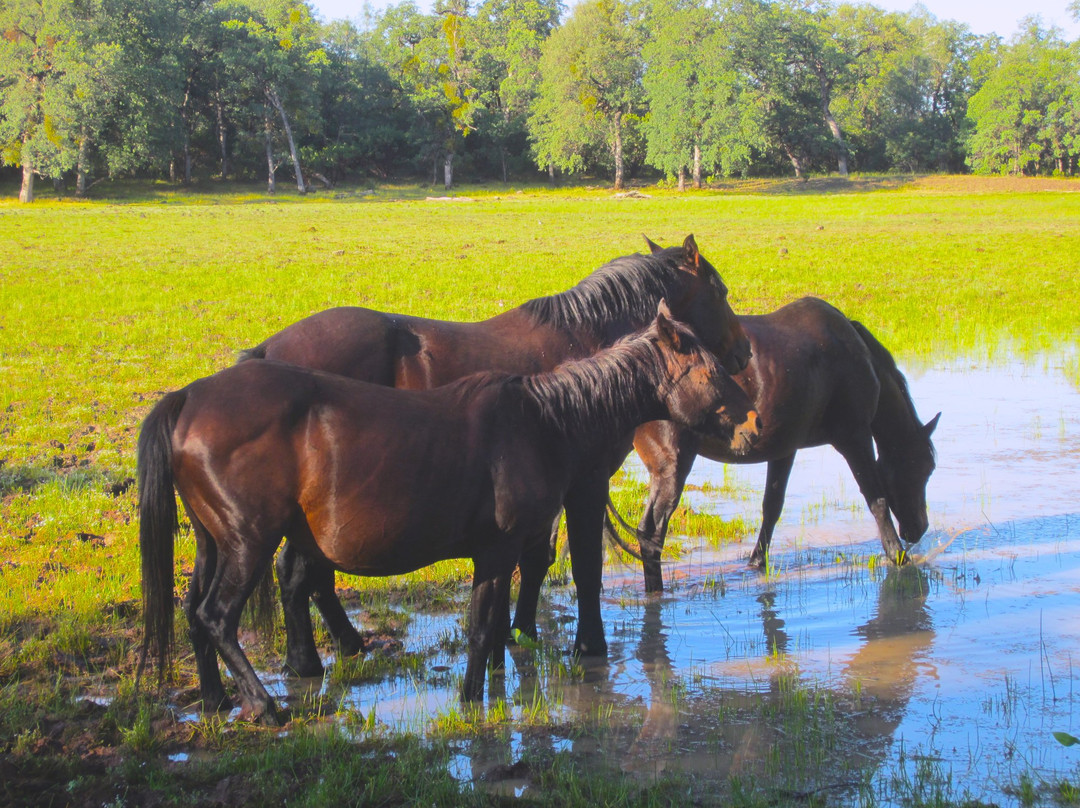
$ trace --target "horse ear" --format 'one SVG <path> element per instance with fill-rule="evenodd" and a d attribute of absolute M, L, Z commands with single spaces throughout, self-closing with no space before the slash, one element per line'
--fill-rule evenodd
<path fill-rule="evenodd" d="M 672 321 L 672 316 L 665 299 L 660 300 L 655 323 L 661 340 L 677 351 L 680 347 L 680 337 L 677 329 Z"/>
<path fill-rule="evenodd" d="M 683 245 L 684 255 L 688 263 L 691 263 L 696 269 L 699 265 L 700 255 L 694 236 L 691 234 L 685 238 Z"/>
<path fill-rule="evenodd" d="M 646 236 L 643 235 L 652 255 L 662 251 L 663 248 L 658 245 Z"/>
<path fill-rule="evenodd" d="M 928 438 L 932 435 L 936 428 L 942 412 L 938 412 L 927 424 L 924 425 L 923 429 L 926 436 Z"/>

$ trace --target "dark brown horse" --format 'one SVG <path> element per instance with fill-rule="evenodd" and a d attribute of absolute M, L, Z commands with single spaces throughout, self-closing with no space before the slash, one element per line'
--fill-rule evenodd
<path fill-rule="evenodd" d="M 746 453 L 732 453 L 722 437 L 664 422 L 643 425 L 636 433 L 634 445 L 650 474 L 650 493 L 638 531 L 647 591 L 663 590 L 660 559 L 667 527 L 696 456 L 727 463 L 768 463 L 761 527 L 750 565 L 765 565 L 773 531 L 783 507 L 787 483 L 797 449 L 830 444 L 845 458 L 875 519 L 884 552 L 894 564 L 904 561 L 904 545 L 919 541 L 927 527 L 925 486 L 936 465 L 931 437 L 941 413 L 924 425 L 918 417 L 905 380 L 890 354 L 867 329 L 821 299 L 803 298 L 768 315 L 739 317 L 752 346 L 751 362 L 735 379 L 754 403 L 763 423 L 761 434 Z M 899 523 L 899 538 L 890 516 L 890 509 Z"/>
<path fill-rule="evenodd" d="M 283 536 L 297 551 L 329 569 L 370 576 L 399 574 L 448 558 L 472 558 L 474 570 L 463 697 L 474 701 L 483 697 L 485 665 L 504 662 L 511 573 L 524 550 L 546 543 L 552 521 L 572 495 L 578 475 L 590 475 L 595 456 L 614 442 L 629 442 L 636 425 L 661 417 L 732 438 L 736 429 L 757 431 L 746 396 L 688 328 L 669 319 L 664 304 L 650 328 L 592 356 L 531 377 L 486 371 L 428 391 L 403 391 L 272 361 L 246 361 L 165 396 L 144 420 L 138 447 L 139 506 L 145 619 L 144 653 L 153 646 L 161 672 L 167 669 L 172 635 L 174 591 L 173 549 L 178 493 L 196 534 L 196 559 L 186 605 L 204 710 L 228 705 L 217 663 L 219 653 L 236 680 L 244 719 L 276 721 L 274 704 L 239 645 L 237 632 L 242 609 L 267 570 Z"/>
<path fill-rule="evenodd" d="M 663 249 L 647 240 L 652 254 L 620 257 L 599 268 L 567 292 L 531 301 L 483 322 L 456 323 L 347 307 L 326 310 L 293 324 L 244 354 L 248 357 L 275 359 L 383 385 L 411 389 L 427 389 L 481 370 L 533 373 L 551 369 L 565 360 L 587 356 L 650 323 L 660 300 L 666 299 L 675 318 L 689 324 L 731 373 L 742 369 L 749 359 L 749 343 L 727 301 L 727 288 L 689 235 L 681 246 Z M 607 649 L 599 607 L 602 567 L 602 530 L 609 478 L 622 463 L 628 450 L 614 445 L 597 454 L 590 474 L 580 474 L 566 508 L 573 577 L 578 592 L 579 620 L 575 649 L 580 654 L 605 654 Z M 332 569 L 295 554 L 287 541 L 277 560 L 287 636 L 286 670 L 305 676 L 319 675 L 323 668 L 313 639 L 308 604 L 313 598 L 343 656 L 358 653 L 363 645 L 335 593 Z M 547 565 L 546 558 L 523 583 L 524 592 L 538 591 Z"/>

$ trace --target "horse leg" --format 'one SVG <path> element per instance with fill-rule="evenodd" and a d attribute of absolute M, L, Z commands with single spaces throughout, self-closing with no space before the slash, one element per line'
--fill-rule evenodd
<path fill-rule="evenodd" d="M 602 586 L 603 546 L 603 523 L 608 495 L 608 480 L 602 473 L 583 481 L 570 492 L 565 501 L 565 507 L 572 574 L 577 592 L 579 619 L 574 649 L 575 654 L 583 656 L 606 656 L 607 649 L 600 608 L 600 597 Z"/>
<path fill-rule="evenodd" d="M 346 657 L 356 656 L 364 651 L 364 644 L 360 633 L 351 622 L 335 590 L 334 570 L 330 566 L 319 563 L 318 577 L 312 593 L 312 597 L 332 638 L 335 642 L 339 656 Z M 317 563 L 309 559 L 307 563 L 312 566 Z"/>
<path fill-rule="evenodd" d="M 281 593 L 287 642 L 285 669 L 287 673 L 299 676 L 320 676 L 323 668 L 314 640 L 308 599 L 313 598 L 342 656 L 353 656 L 362 651 L 362 639 L 350 621 L 334 589 L 333 569 L 296 551 L 288 538 L 277 557 L 276 567 Z"/>
<path fill-rule="evenodd" d="M 278 720 L 273 700 L 260 681 L 239 644 L 237 633 L 244 605 L 254 590 L 271 559 L 273 551 L 272 545 L 268 554 L 253 550 L 243 553 L 227 552 L 226 547 L 242 546 L 238 538 L 226 545 L 219 544 L 218 562 L 211 582 L 201 602 L 192 615 L 212 641 L 237 683 L 242 708 L 240 718 L 277 726 Z"/>
<path fill-rule="evenodd" d="M 517 558 L 516 549 L 500 547 L 474 558 L 474 578 L 469 611 L 468 632 L 468 658 L 462 689 L 462 700 L 473 702 L 482 700 L 487 666 L 490 659 L 493 669 L 500 669 L 505 666 L 506 631 L 509 620 L 509 597 L 510 581 Z"/>
<path fill-rule="evenodd" d="M 283 669 L 286 674 L 301 677 L 311 677 L 323 675 L 323 667 L 315 644 L 309 606 L 311 593 L 320 582 L 316 581 L 317 572 L 306 565 L 303 557 L 292 549 L 292 544 L 287 540 L 278 554 L 275 564 L 281 597 L 286 637 L 286 657 Z"/>
<path fill-rule="evenodd" d="M 669 429 L 649 435 L 648 449 L 637 444 L 639 453 L 650 473 L 650 488 L 645 510 L 637 534 L 643 566 L 646 593 L 661 593 L 663 589 L 661 557 L 671 516 L 678 505 L 687 478 L 693 466 L 699 441 L 690 430 L 680 429 L 672 424 Z"/>
<path fill-rule="evenodd" d="M 834 445 L 847 462 L 855 478 L 861 492 L 875 519 L 884 553 L 891 562 L 898 565 L 904 563 L 906 556 L 891 517 L 884 486 L 880 478 L 874 456 L 872 439 L 868 430 L 864 438 Z"/>
<path fill-rule="evenodd" d="M 525 548 L 518 562 L 520 574 L 520 583 L 512 630 L 519 631 L 530 639 L 536 640 L 538 635 L 536 620 L 540 591 L 548 570 L 556 559 L 556 544 L 560 520 L 557 516 L 554 522 L 547 541 L 535 541 Z"/>
<path fill-rule="evenodd" d="M 762 505 L 762 521 L 757 542 L 749 560 L 749 566 L 763 569 L 767 563 L 769 549 L 774 529 L 783 509 L 788 482 L 795 458 L 795 452 L 788 456 L 768 461 L 766 482 Z"/>
<path fill-rule="evenodd" d="M 192 643 L 200 685 L 200 693 L 203 711 L 230 710 L 232 705 L 225 692 L 218 664 L 217 653 L 203 625 L 196 617 L 196 613 L 205 596 L 205 589 L 214 576 L 217 562 L 217 546 L 203 524 L 193 517 L 189 511 L 188 516 L 192 524 L 196 539 L 196 553 L 193 572 L 189 584 L 186 606 L 189 629 L 189 637 Z"/>

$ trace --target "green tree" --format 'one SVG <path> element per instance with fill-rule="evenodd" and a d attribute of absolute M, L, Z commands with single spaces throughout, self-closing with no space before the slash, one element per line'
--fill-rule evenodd
<path fill-rule="evenodd" d="M 1063 41 L 1057 29 L 1046 30 L 1035 20 L 1029 19 L 1023 31 L 998 52 L 998 61 L 969 102 L 968 111 L 974 127 L 968 142 L 971 166 L 976 172 L 1021 174 L 1052 170 L 1067 173 L 1080 146 L 1080 122 L 1076 113 L 1078 60 L 1075 47 Z"/>
<path fill-rule="evenodd" d="M 414 137 L 421 145 L 420 159 L 433 165 L 433 183 L 440 163 L 443 169 L 444 185 L 448 189 L 452 186 L 454 163 L 464 137 L 475 130 L 479 95 L 473 58 L 474 43 L 468 24 L 468 8 L 466 0 L 439 0 L 432 15 L 421 14 L 412 1 L 389 7 L 377 20 L 375 35 L 382 62 L 403 88 L 415 113 Z"/>
<path fill-rule="evenodd" d="M 833 104 L 853 154 L 863 169 L 882 170 L 898 167 L 913 171 L 933 169 L 958 171 L 963 170 L 967 99 L 971 92 L 972 80 L 969 64 L 980 42 L 964 25 L 954 22 L 939 22 L 923 8 L 909 14 L 874 12 L 862 18 L 872 21 L 871 33 L 862 36 L 877 39 L 873 46 L 865 48 L 851 69 L 853 80 Z"/>
<path fill-rule="evenodd" d="M 280 120 L 299 193 L 307 192 L 292 122 L 306 117 L 309 128 L 317 128 L 318 100 L 318 72 L 329 63 L 322 46 L 319 28 L 308 4 L 294 0 L 245 0 L 245 2 L 227 5 L 231 18 L 223 23 L 227 29 L 243 32 L 245 49 L 234 52 L 241 74 L 251 79 L 265 103 L 263 121 L 268 174 L 268 189 L 273 193 L 277 164 L 274 147 L 274 118 Z"/>
<path fill-rule="evenodd" d="M 540 80 L 537 98 L 531 109 L 529 125 L 535 160 L 541 167 L 551 165 L 567 171 L 581 170 L 588 165 L 590 154 L 609 153 L 614 169 L 614 188 L 621 189 L 624 184 L 626 139 L 636 134 L 634 124 L 644 111 L 644 92 L 641 81 L 644 68 L 641 52 L 643 36 L 640 17 L 635 8 L 618 0 L 591 0 L 577 5 L 564 25 L 555 31 L 545 44 L 539 65 Z"/>
<path fill-rule="evenodd" d="M 75 165 L 78 157 L 78 142 L 70 128 L 78 106 L 77 92 L 96 71 L 112 59 L 111 52 L 95 49 L 87 32 L 92 21 L 93 7 L 69 1 L 51 2 L 44 0 L 8 0 L 0 5 L 0 141 L 4 163 L 21 166 L 22 176 L 19 198 L 22 202 L 33 202 L 35 176 L 58 177 Z"/>
<path fill-rule="evenodd" d="M 690 169 L 694 188 L 701 187 L 703 169 L 719 169 L 727 175 L 748 166 L 754 147 L 763 147 L 756 107 L 745 92 L 743 79 L 732 58 L 732 48 L 720 15 L 702 0 L 655 0 L 649 15 L 650 38 L 642 50 L 646 68 L 643 81 L 650 111 L 642 126 L 647 139 L 649 162 L 670 177 L 678 177 L 680 191 L 684 186 L 686 173 Z"/>
<path fill-rule="evenodd" d="M 407 164 L 412 155 L 413 144 L 408 138 L 412 109 L 405 92 L 373 54 L 371 38 L 349 21 L 335 21 L 324 26 L 323 41 L 329 63 L 320 73 L 321 130 L 312 137 L 306 149 L 302 149 L 305 163 L 315 166 L 329 184 L 335 184 L 348 173 L 359 173 L 366 176 L 381 176 Z"/>
<path fill-rule="evenodd" d="M 791 44 L 791 22 L 789 8 L 762 0 L 734 0 L 725 11 L 723 24 L 731 43 L 736 65 L 746 78 L 746 96 L 757 109 L 757 121 L 767 152 L 778 151 L 792 167 L 797 178 L 803 178 L 814 161 L 829 152 L 829 142 L 819 110 L 821 101 L 819 79 L 802 58 L 797 58 Z"/>
<path fill-rule="evenodd" d="M 473 60 L 476 70 L 477 102 L 479 106 L 477 127 L 481 136 L 493 143 L 498 156 L 499 170 L 504 182 L 508 180 L 511 150 L 526 148 L 528 110 L 537 93 L 538 81 L 538 66 L 543 45 L 557 25 L 562 6 L 558 0 L 485 0 L 471 20 L 476 44 Z"/>

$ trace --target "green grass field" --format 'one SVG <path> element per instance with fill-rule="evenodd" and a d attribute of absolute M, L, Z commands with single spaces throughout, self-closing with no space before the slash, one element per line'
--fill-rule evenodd
<path fill-rule="evenodd" d="M 903 363 L 916 364 L 943 356 L 1052 351 L 1063 345 L 1075 369 L 1080 328 L 1080 181 L 930 178 L 913 181 L 868 178 L 850 181 L 758 182 L 682 194 L 649 188 L 620 199 L 605 189 L 466 188 L 452 200 L 428 200 L 425 189 L 399 188 L 269 198 L 242 188 L 183 192 L 169 186 L 105 188 L 115 198 L 83 202 L 45 199 L 28 207 L 0 200 L 0 680 L 6 705 L 27 702 L 26 687 L 37 685 L 32 708 L 0 718 L 0 752 L 11 753 L 48 711 L 39 686 L 112 668 L 130 673 L 139 595 L 134 450 L 140 421 L 161 394 L 233 363 L 236 353 L 303 316 L 331 306 L 352 304 L 437 318 L 466 320 L 489 317 L 531 298 L 564 290 L 612 257 L 645 250 L 642 234 L 666 246 L 692 234 L 727 284 L 737 313 L 764 313 L 805 294 L 823 297 L 866 324 Z M 469 572 L 459 564 L 420 578 L 465 577 Z M 194 550 L 182 540 L 178 557 L 186 564 Z"/>

